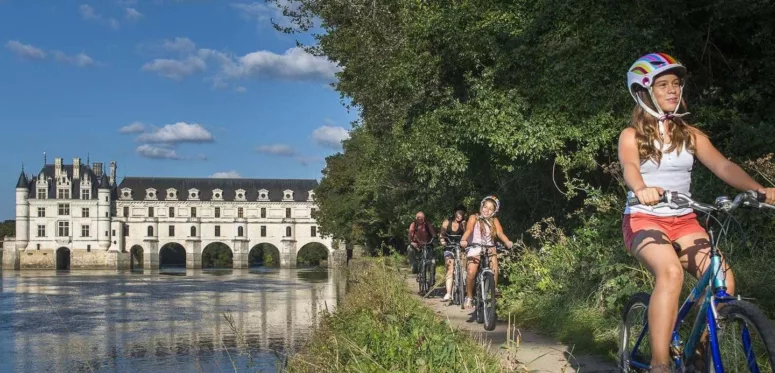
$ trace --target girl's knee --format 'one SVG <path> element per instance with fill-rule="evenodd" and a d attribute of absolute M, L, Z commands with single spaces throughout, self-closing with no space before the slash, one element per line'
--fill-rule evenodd
<path fill-rule="evenodd" d="M 680 264 L 676 263 L 676 264 L 665 265 L 664 267 L 659 269 L 655 271 L 655 275 L 656 279 L 658 285 L 667 286 L 671 289 L 680 291 L 683 284 L 684 278 L 684 269 Z"/>

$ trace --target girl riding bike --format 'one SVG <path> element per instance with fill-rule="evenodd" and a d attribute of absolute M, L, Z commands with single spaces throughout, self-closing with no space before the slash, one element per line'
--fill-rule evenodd
<path fill-rule="evenodd" d="M 500 203 L 497 197 L 491 195 L 486 197 L 481 201 L 479 213 L 471 215 L 468 220 L 465 231 L 461 240 L 461 248 L 471 247 L 466 250 L 467 264 L 466 296 L 465 301 L 465 308 L 473 308 L 472 301 L 474 281 L 478 268 L 480 255 L 483 248 L 487 250 L 487 254 L 492 258 L 492 266 L 497 295 L 498 264 L 495 246 L 495 240 L 499 239 L 505 243 L 508 248 L 512 248 L 513 244 L 503 232 L 502 226 L 495 214 L 499 211 Z M 473 234 L 470 246 L 468 241 L 472 234 Z"/>
<path fill-rule="evenodd" d="M 453 216 L 443 222 L 441 227 L 440 240 L 442 246 L 446 246 L 448 242 L 457 242 L 460 238 L 455 236 L 461 236 L 465 230 L 465 225 L 464 221 L 466 212 L 466 208 L 460 204 L 453 210 Z M 445 251 L 444 254 L 446 269 L 446 295 L 444 296 L 443 301 L 449 301 L 452 297 L 453 274 L 454 268 L 454 254 L 450 251 Z"/>
<path fill-rule="evenodd" d="M 689 194 L 692 170 L 695 157 L 724 182 L 740 190 L 756 190 L 767 195 L 767 204 L 775 203 L 775 188 L 764 188 L 737 165 L 726 159 L 711 143 L 706 135 L 683 119 L 688 113 L 682 99 L 687 69 L 679 62 L 665 53 L 652 53 L 639 58 L 630 68 L 627 74 L 629 92 L 636 102 L 629 127 L 622 131 L 619 140 L 619 160 L 622 165 L 625 182 L 641 204 L 625 207 L 622 227 L 626 249 L 642 263 L 657 278 L 648 309 L 649 334 L 652 353 L 652 372 L 669 372 L 669 344 L 678 309 L 678 300 L 682 286 L 684 269 L 698 279 L 708 266 L 710 249 L 708 235 L 698 222 L 692 209 L 675 210 L 665 206 L 655 206 L 665 190 Z M 724 262 L 728 294 L 734 294 L 734 276 Z"/>

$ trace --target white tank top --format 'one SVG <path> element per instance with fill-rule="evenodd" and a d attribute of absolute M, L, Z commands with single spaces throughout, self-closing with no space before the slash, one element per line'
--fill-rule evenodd
<path fill-rule="evenodd" d="M 678 148 L 668 154 L 665 150 L 670 146 L 666 144 L 663 148 L 662 158 L 659 165 L 651 159 L 641 164 L 640 170 L 644 183 L 649 187 L 660 187 L 666 190 L 678 192 L 691 196 L 690 190 L 691 182 L 691 173 L 694 161 L 694 157 L 684 146 L 679 155 Z M 693 212 L 692 208 L 680 209 L 673 209 L 665 205 L 648 206 L 641 204 L 631 206 L 626 206 L 624 214 L 641 213 L 657 216 L 680 216 Z M 627 195 L 634 195 L 633 191 L 629 191 Z"/>

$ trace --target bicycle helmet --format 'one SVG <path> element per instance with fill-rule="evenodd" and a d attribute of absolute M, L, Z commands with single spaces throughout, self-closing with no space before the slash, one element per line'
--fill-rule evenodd
<path fill-rule="evenodd" d="M 629 91 L 636 103 L 648 113 L 657 118 L 660 123 L 667 119 L 684 116 L 690 113 L 677 114 L 677 110 L 681 103 L 684 85 L 684 78 L 687 73 L 687 69 L 676 59 L 665 53 L 650 53 L 639 58 L 632 64 L 627 73 L 627 83 Z M 678 101 L 678 105 L 675 111 L 670 113 L 665 113 L 657 103 L 653 93 L 652 86 L 657 76 L 668 71 L 676 73 L 681 79 L 681 86 Z M 643 102 L 634 90 L 635 86 L 639 86 L 647 90 L 656 110 L 656 111 Z"/>
<path fill-rule="evenodd" d="M 480 204 L 480 209 L 488 199 L 495 203 L 495 210 L 493 213 L 494 216 L 499 210 L 500 206 L 500 202 L 498 198 L 496 196 L 492 195 L 488 195 L 482 200 Z"/>

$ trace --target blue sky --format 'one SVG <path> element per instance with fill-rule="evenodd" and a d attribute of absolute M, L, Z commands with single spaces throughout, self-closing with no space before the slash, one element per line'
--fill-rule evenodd
<path fill-rule="evenodd" d="M 0 187 L 0 220 L 14 217 L 14 188 L 23 162 L 28 174 L 39 172 L 46 151 L 49 163 L 61 156 L 68 165 L 74 156 L 98 162 L 118 161 L 118 178 L 125 176 L 171 176 L 202 177 L 230 175 L 261 178 L 320 178 L 325 156 L 335 153 L 358 113 L 346 111 L 337 92 L 328 87 L 339 68 L 324 58 L 312 56 L 295 47 L 296 39 L 306 44 L 314 42 L 310 35 L 285 35 L 274 30 L 269 19 L 283 20 L 280 10 L 264 1 L 150 0 L 50 1 L 0 0 L 0 121 L 4 141 L 0 142 L 0 172 L 5 180 Z"/>

